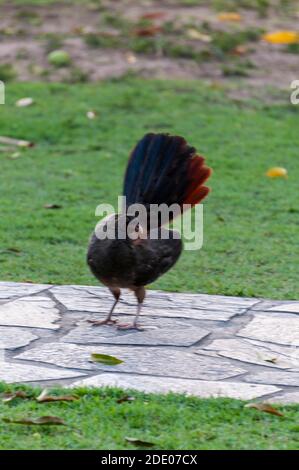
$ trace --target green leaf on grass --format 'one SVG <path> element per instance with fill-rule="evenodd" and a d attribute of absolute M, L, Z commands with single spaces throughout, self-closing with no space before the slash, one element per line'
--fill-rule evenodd
<path fill-rule="evenodd" d="M 92 362 L 96 362 L 101 363 L 108 365 L 115 365 L 125 362 L 113 356 L 103 354 L 93 353 L 91 354 Z"/>

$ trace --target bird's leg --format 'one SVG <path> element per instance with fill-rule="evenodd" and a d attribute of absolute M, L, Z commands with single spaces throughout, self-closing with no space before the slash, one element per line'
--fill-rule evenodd
<path fill-rule="evenodd" d="M 112 324 L 116 323 L 117 320 L 113 320 L 112 317 L 113 312 L 119 300 L 121 292 L 119 288 L 109 288 L 109 289 L 113 295 L 115 300 L 109 313 L 105 320 L 88 320 L 88 322 L 93 324 L 94 326 L 98 326 L 106 324 Z"/>
<path fill-rule="evenodd" d="M 137 313 L 135 317 L 133 322 L 128 324 L 118 324 L 116 328 L 124 330 L 132 329 L 141 330 L 142 332 L 142 327 L 138 327 L 138 321 L 143 301 L 144 301 L 145 295 L 146 292 L 144 287 L 142 286 L 135 289 L 134 288 L 134 292 L 138 302 L 137 311 Z"/>

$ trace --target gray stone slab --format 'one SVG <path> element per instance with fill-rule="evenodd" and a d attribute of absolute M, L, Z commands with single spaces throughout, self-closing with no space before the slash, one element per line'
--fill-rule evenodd
<path fill-rule="evenodd" d="M 299 402 L 299 391 L 294 391 L 296 392 L 284 392 L 273 397 L 273 398 L 266 400 L 269 403 L 286 404 L 284 405 L 293 404 L 298 404 Z"/>
<path fill-rule="evenodd" d="M 253 311 L 260 311 L 264 312 L 269 310 L 269 309 L 273 307 L 278 306 L 284 302 L 280 301 L 279 301 L 262 299 L 250 308 Z"/>
<path fill-rule="evenodd" d="M 169 306 L 152 307 L 150 300 L 146 300 L 142 309 L 142 316 L 152 316 L 168 318 L 182 318 L 198 320 L 219 321 L 227 321 L 235 315 L 239 315 L 245 312 L 245 310 L 231 307 L 229 310 L 227 309 L 210 310 L 193 307 L 188 308 L 186 303 L 184 307 L 177 305 L 175 308 L 173 304 Z M 136 305 L 132 305 L 121 303 L 116 306 L 115 313 L 118 314 L 136 315 Z"/>
<path fill-rule="evenodd" d="M 0 327 L 0 349 L 14 349 L 28 345 L 31 342 L 39 338 L 27 330 L 21 328 L 15 327 Z"/>
<path fill-rule="evenodd" d="M 51 292 L 59 302 L 65 306 L 68 311 L 80 311 L 97 313 L 107 313 L 113 302 L 113 298 L 108 289 L 78 286 L 56 286 L 51 289 Z"/>
<path fill-rule="evenodd" d="M 265 314 L 261 313 L 259 314 L 255 314 L 254 318 L 243 328 L 236 334 L 239 336 L 250 338 L 266 342 L 269 342 L 287 345 L 299 346 L 299 317 L 293 315 L 281 314 Z"/>
<path fill-rule="evenodd" d="M 268 312 L 276 312 L 295 313 L 295 314 L 299 313 L 299 302 L 297 301 L 285 301 L 265 300 L 261 300 L 261 301 L 251 307 L 251 310 L 255 311 Z"/>
<path fill-rule="evenodd" d="M 256 398 L 279 391 L 277 387 L 253 384 L 247 384 L 236 382 L 223 382 L 207 381 L 191 380 L 168 378 L 163 378 L 155 376 L 145 376 L 114 373 L 109 373 L 95 376 L 77 381 L 71 387 L 81 386 L 94 387 L 116 387 L 126 389 L 131 389 L 151 393 L 181 393 L 204 398 L 215 397 L 227 397 L 247 400 Z"/>
<path fill-rule="evenodd" d="M 0 305 L 0 325 L 32 327 L 38 328 L 57 329 L 60 327 L 55 322 L 60 319 L 55 303 L 50 298 L 43 296 L 36 296 L 34 297 L 24 297 L 20 299 L 14 300 L 6 304 Z"/>
<path fill-rule="evenodd" d="M 274 307 L 269 308 L 269 311 L 275 311 L 293 313 L 299 313 L 299 302 L 293 302 L 289 303 L 285 303 L 273 306 Z"/>
<path fill-rule="evenodd" d="M 58 369 L 47 367 L 42 367 L 35 365 L 31 365 L 15 363 L 9 363 L 5 361 L 0 361 L 0 381 L 4 381 L 8 383 L 29 382 L 66 379 L 79 377 L 86 375 L 82 372 L 70 371 L 63 369 Z"/>
<path fill-rule="evenodd" d="M 103 319 L 111 307 L 113 298 L 105 287 L 71 286 L 54 286 L 17 283 L 0 283 L 0 379 L 9 382 L 35 382 L 85 377 L 76 382 L 85 385 L 114 385 L 148 391 L 165 393 L 170 391 L 200 396 L 229 396 L 233 398 L 251 399 L 266 396 L 280 391 L 281 399 L 298 402 L 296 392 L 282 392 L 277 386 L 299 387 L 299 315 L 299 302 L 281 302 L 233 297 L 149 291 L 140 319 L 145 331 L 121 331 L 112 326 L 94 327 L 86 322 L 87 318 Z M 36 332 L 27 328 L 58 329 L 59 311 L 54 301 L 41 292 L 48 288 L 79 323 L 65 336 L 53 337 L 54 342 L 39 344 L 17 356 L 20 361 L 11 364 L 4 360 L 4 350 L 22 347 L 37 339 Z M 238 332 L 236 336 L 228 337 L 231 328 L 225 328 L 225 338 L 219 339 L 222 330 L 215 321 L 226 322 L 236 315 L 245 314 L 249 309 L 254 316 L 251 321 Z M 115 313 L 121 322 L 128 322 L 136 312 L 136 300 L 132 294 L 125 291 Z M 121 365 L 111 366 L 91 362 L 91 354 L 96 352 L 116 356 L 124 361 Z M 193 349 L 186 349 L 209 335 L 217 325 L 217 338 L 211 344 Z M 229 360 L 233 359 L 258 366 L 239 367 Z M 84 370 L 99 374 L 94 377 L 87 378 Z M 204 319 L 212 322 L 204 324 Z M 24 360 L 32 360 L 30 365 Z"/>
<path fill-rule="evenodd" d="M 252 308 L 255 304 L 259 303 L 259 299 L 227 296 L 203 294 L 166 292 L 158 291 L 149 289 L 147 292 L 147 296 L 154 306 L 158 306 L 162 304 L 167 305 L 172 302 L 175 306 L 178 304 L 188 304 L 193 307 L 212 309 L 217 308 L 222 309 L 224 305 L 238 307 L 244 309 Z M 69 297 L 72 296 L 78 296 L 86 299 L 94 297 L 95 298 L 105 299 L 111 295 L 106 287 L 94 286 L 65 285 L 63 286 L 54 286 L 50 289 L 54 295 Z M 134 295 L 125 289 L 122 289 L 122 297 L 125 301 L 134 303 Z"/>
<path fill-rule="evenodd" d="M 121 331 L 114 325 L 108 325 L 94 326 L 86 322 L 82 322 L 75 328 L 62 338 L 62 341 L 71 343 L 82 344 L 86 344 L 90 343 L 97 344 L 101 343 L 156 346 L 162 345 L 189 346 L 197 342 L 208 335 L 209 331 L 199 326 L 194 326 L 183 322 L 161 318 L 157 319 L 144 317 L 140 319 L 140 324 L 143 329 L 142 331 L 132 330 Z M 121 317 L 120 321 L 126 323 L 132 322 L 132 317 Z"/>
<path fill-rule="evenodd" d="M 299 373 L 293 372 L 267 370 L 265 371 L 256 371 L 244 376 L 244 382 L 259 383 L 275 385 L 280 385 L 295 386 L 299 387 Z"/>
<path fill-rule="evenodd" d="M 233 298 L 221 296 L 210 296 L 199 294 L 183 294 L 163 293 L 149 290 L 142 310 L 142 315 L 156 316 L 160 317 L 187 318 L 205 320 L 226 321 L 235 315 L 242 314 L 252 305 L 256 302 L 256 299 L 251 299 Z M 51 289 L 51 291 L 60 303 L 64 305 L 68 311 L 80 311 L 103 314 L 107 314 L 113 302 L 112 296 L 107 289 L 98 287 L 68 286 L 56 286 Z M 115 314 L 122 314 L 135 315 L 136 311 L 136 301 L 133 295 L 124 290 L 122 293 L 122 301 L 116 306 Z"/>
<path fill-rule="evenodd" d="M 205 356 L 200 356 L 186 351 L 161 348 L 157 348 L 114 346 L 81 346 L 65 343 L 49 343 L 19 354 L 17 358 L 53 364 L 57 366 L 88 370 L 118 371 L 132 373 L 149 374 L 163 376 L 194 378 L 206 380 L 220 380 L 226 378 L 233 377 L 246 372 L 244 369 L 235 366 L 224 360 Z M 90 362 L 92 352 L 96 353 L 112 355 L 124 361 L 123 363 L 115 366 L 109 366 L 98 363 L 94 363 Z"/>
<path fill-rule="evenodd" d="M 251 310 L 263 312 L 278 312 L 295 313 L 299 313 L 299 302 L 294 300 L 293 301 L 271 300 L 262 300 L 256 304 L 252 306 Z"/>
<path fill-rule="evenodd" d="M 7 299 L 26 296 L 38 293 L 47 288 L 51 286 L 49 285 L 23 283 L 5 282 L 0 282 L 0 299 Z"/>
<path fill-rule="evenodd" d="M 270 368 L 287 369 L 293 368 L 297 365 L 296 358 L 293 354 L 296 351 L 291 348 L 281 347 L 274 345 L 270 345 L 266 343 L 254 342 L 248 340 L 236 338 L 229 339 L 218 339 L 202 349 L 209 351 L 216 351 L 219 356 L 234 359 L 248 363 L 265 366 Z M 201 349 L 197 349 L 197 353 L 201 354 Z"/>
<path fill-rule="evenodd" d="M 229 308 L 234 307 L 244 309 L 248 309 L 255 305 L 260 300 L 255 298 L 248 298 L 228 296 L 216 295 L 204 294 L 182 293 L 170 293 L 171 298 L 174 303 L 177 303 L 178 301 L 187 302 L 191 302 L 193 306 L 200 308 L 215 309 L 219 308 L 221 309 L 226 306 Z"/>

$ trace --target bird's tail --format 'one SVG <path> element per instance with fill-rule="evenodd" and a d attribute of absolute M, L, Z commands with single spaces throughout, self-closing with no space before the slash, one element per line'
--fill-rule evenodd
<path fill-rule="evenodd" d="M 204 164 L 205 161 L 203 157 L 196 154 L 196 149 L 188 145 L 185 139 L 179 136 L 171 136 L 167 134 L 158 134 L 148 133 L 140 140 L 132 152 L 127 168 L 124 183 L 124 194 L 126 197 L 127 206 L 136 203 L 143 204 L 148 208 L 150 204 L 166 204 L 169 206 L 173 204 L 178 204 L 183 211 L 183 205 L 187 204 L 194 206 L 205 198 L 210 189 L 202 184 L 210 177 L 211 169 Z"/>

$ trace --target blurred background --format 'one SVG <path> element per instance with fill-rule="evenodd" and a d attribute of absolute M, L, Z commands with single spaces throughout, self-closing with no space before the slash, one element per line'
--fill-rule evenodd
<path fill-rule="evenodd" d="M 14 0 L 10 2 L 1 1 L 0 32 L 0 79 L 5 81 L 16 79 L 23 81 L 57 81 L 76 83 L 125 77 L 129 75 L 151 78 L 203 79 L 217 86 L 228 87 L 231 95 L 238 98 L 269 93 L 269 87 L 288 88 L 292 80 L 298 78 L 299 66 L 299 46 L 297 34 L 299 17 L 299 3 L 295 0 L 194 0 L 141 0 L 137 2 L 129 0 L 67 0 L 59 2 L 50 0 Z M 57 50 L 65 52 L 59 55 L 50 54 Z"/>

